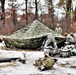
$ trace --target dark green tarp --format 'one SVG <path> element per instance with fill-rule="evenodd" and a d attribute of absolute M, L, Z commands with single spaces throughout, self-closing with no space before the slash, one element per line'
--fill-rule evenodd
<path fill-rule="evenodd" d="M 38 20 L 34 20 L 33 22 L 29 24 L 25 27 L 15 32 L 11 35 L 5 37 L 4 39 L 6 46 L 7 47 L 14 48 L 18 48 L 31 49 L 36 49 L 40 47 L 41 46 L 44 39 L 47 35 L 49 33 L 53 33 L 55 37 L 59 37 L 57 38 L 58 42 L 59 42 L 63 41 L 64 37 L 62 35 L 58 34 L 49 28 L 45 25 L 39 21 Z"/>

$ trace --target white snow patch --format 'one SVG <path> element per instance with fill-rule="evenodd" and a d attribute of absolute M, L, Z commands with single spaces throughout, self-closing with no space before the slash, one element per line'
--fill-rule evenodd
<path fill-rule="evenodd" d="M 26 52 L 26 64 L 23 64 L 17 61 L 16 63 L 10 62 L 11 63 L 0 63 L 0 66 L 6 66 L 4 67 L 0 67 L 0 75 L 25 75 L 32 74 L 33 75 L 34 74 L 39 75 L 37 74 L 48 75 L 46 74 L 53 75 L 76 75 L 76 67 L 74 68 L 68 67 L 66 66 L 68 65 L 69 66 L 76 66 L 76 60 L 75 61 L 76 57 L 76 56 L 73 56 L 69 58 L 56 58 L 58 59 L 57 63 L 52 67 L 54 68 L 49 70 L 43 71 L 38 70 L 38 68 L 33 65 L 36 59 L 40 58 L 38 57 L 43 57 L 44 56 L 44 52 L 42 51 L 14 51 L 0 50 L 0 57 L 8 58 L 11 57 L 22 57 L 24 52 L 25 54 Z M 64 64 L 66 67 L 63 67 L 58 64 Z M 67 62 L 70 64 L 68 64 L 66 65 L 66 64 Z M 10 64 L 12 64 L 13 63 L 13 65 L 9 65 Z M 7 66 L 8 64 L 9 66 Z"/>

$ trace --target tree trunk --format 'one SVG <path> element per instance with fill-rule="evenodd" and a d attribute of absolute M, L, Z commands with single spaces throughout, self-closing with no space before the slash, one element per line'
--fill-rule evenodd
<path fill-rule="evenodd" d="M 76 21 L 76 8 L 75 6 L 75 10 L 74 17 L 75 15 L 74 21 Z"/>
<path fill-rule="evenodd" d="M 54 11 L 53 4 L 52 0 L 49 0 L 48 5 L 49 7 L 50 19 L 51 28 L 54 29 Z"/>
<path fill-rule="evenodd" d="M 67 0 L 66 3 L 66 21 L 67 29 L 70 27 L 71 23 L 71 8 L 72 0 Z"/>
<path fill-rule="evenodd" d="M 25 0 L 26 12 L 26 26 L 28 23 L 28 19 L 27 8 L 27 1 L 29 0 Z"/>
<path fill-rule="evenodd" d="M 4 62 L 8 62 L 15 61 L 20 58 L 2 58 L 4 59 L 0 59 L 0 63 Z"/>
<path fill-rule="evenodd" d="M 1 20 L 4 20 L 5 19 L 4 15 L 5 16 L 4 14 L 5 10 L 4 5 L 5 7 L 5 0 L 1 0 L 1 1 L 2 13 Z"/>
<path fill-rule="evenodd" d="M 35 7 L 36 5 L 35 9 L 36 7 L 35 14 L 35 19 L 38 19 L 38 9 L 37 0 L 35 0 Z"/>
<path fill-rule="evenodd" d="M 13 13 L 13 24 L 16 25 L 17 23 L 17 17 L 16 14 L 17 16 L 16 11 L 14 8 Z"/>

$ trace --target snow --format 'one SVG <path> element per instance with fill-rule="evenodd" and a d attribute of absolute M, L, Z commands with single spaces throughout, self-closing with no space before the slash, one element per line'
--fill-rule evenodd
<path fill-rule="evenodd" d="M 61 58 L 57 57 L 58 60 L 56 64 L 55 62 L 55 66 L 54 64 L 53 69 L 45 70 L 47 71 L 42 71 L 38 70 L 38 68 L 33 65 L 36 59 L 40 58 L 38 57 L 43 57 L 44 56 L 44 52 L 42 51 L 31 51 L 27 50 L 29 51 L 23 50 L 22 51 L 20 50 L 21 51 L 17 50 L 18 51 L 14 50 L 15 51 L 9 50 L 0 50 L 0 58 L 4 58 L 15 57 L 23 57 L 23 53 L 26 53 L 26 64 L 23 64 L 17 61 L 16 62 L 12 62 L 8 63 L 10 62 L 4 63 L 0 63 L 0 75 L 28 75 L 29 74 L 34 75 L 32 74 L 41 75 L 49 75 L 47 74 L 52 75 L 76 75 L 76 59 L 75 61 L 76 56 L 72 56 L 69 58 Z"/>

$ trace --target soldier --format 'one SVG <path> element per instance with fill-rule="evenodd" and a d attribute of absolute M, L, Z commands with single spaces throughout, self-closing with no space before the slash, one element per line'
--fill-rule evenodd
<path fill-rule="evenodd" d="M 68 34 L 66 31 L 64 34 L 65 38 Z"/>
<path fill-rule="evenodd" d="M 60 34 L 62 33 L 62 29 L 58 23 L 57 26 L 55 30 L 55 33 L 56 31 L 59 35 Z"/>
<path fill-rule="evenodd" d="M 47 53 L 51 55 L 49 56 L 53 56 L 53 52 L 56 52 L 54 50 L 58 49 L 57 48 L 57 43 L 53 34 L 51 32 L 49 35 L 48 33 L 47 39 L 44 46 L 44 51 L 45 55 Z"/>
<path fill-rule="evenodd" d="M 70 35 L 72 38 L 72 39 L 71 43 L 74 44 L 75 44 L 75 37 L 73 32 L 71 32 Z"/>
<path fill-rule="evenodd" d="M 75 44 L 75 38 L 73 32 L 72 32 L 66 36 L 66 41 L 70 43 L 68 44 Z"/>
<path fill-rule="evenodd" d="M 65 39 L 64 46 L 69 44 L 69 40 L 68 42 L 67 37 L 68 33 L 66 32 L 64 33 Z"/>

